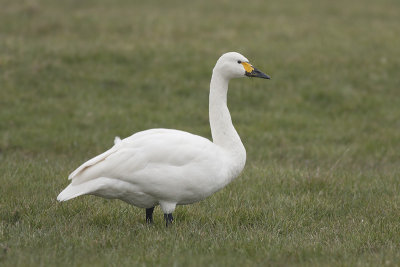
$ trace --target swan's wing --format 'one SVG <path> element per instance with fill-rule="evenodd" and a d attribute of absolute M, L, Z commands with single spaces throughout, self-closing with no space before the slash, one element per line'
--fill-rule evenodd
<path fill-rule="evenodd" d="M 70 180 L 77 176 L 78 174 L 82 172 L 86 169 L 104 160 L 109 156 L 117 151 L 119 151 L 118 150 L 115 144 L 112 148 L 97 156 L 89 160 L 84 163 L 69 175 L 68 179 Z"/>
<path fill-rule="evenodd" d="M 109 150 L 98 156 L 88 161 L 81 166 L 70 175 L 75 185 L 93 179 L 100 177 L 107 177 L 125 180 L 131 182 L 135 182 L 136 177 L 147 177 L 147 179 L 152 179 L 152 177 L 166 176 L 170 174 L 178 175 L 176 174 L 184 175 L 186 169 L 191 172 L 199 165 L 206 165 L 213 163 L 221 157 L 218 155 L 219 151 L 212 142 L 205 138 L 181 131 L 164 129 L 153 129 L 135 134 L 119 142 Z"/>
<path fill-rule="evenodd" d="M 95 165 L 100 162 L 104 160 L 109 156 L 114 153 L 120 150 L 125 146 L 121 146 L 121 144 L 122 140 L 117 135 L 114 140 L 114 146 L 108 150 L 101 154 L 89 160 L 84 163 L 70 174 L 68 178 L 70 180 L 71 180 L 79 174 L 81 173 L 88 168 Z M 154 130 L 143 131 L 135 134 L 129 137 L 124 139 L 125 143 L 130 143 L 135 141 L 139 141 L 140 137 L 147 136 L 158 132 L 162 132 L 162 130 L 167 130 L 165 129 L 152 129 Z"/>
<path fill-rule="evenodd" d="M 119 136 L 116 136 L 114 140 L 114 144 L 119 144 L 117 143 L 121 142 L 121 140 Z"/>

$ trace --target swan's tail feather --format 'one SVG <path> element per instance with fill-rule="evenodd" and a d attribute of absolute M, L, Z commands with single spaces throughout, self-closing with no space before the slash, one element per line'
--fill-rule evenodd
<path fill-rule="evenodd" d="M 74 184 L 73 182 L 69 185 L 58 195 L 57 200 L 61 202 L 69 200 L 82 195 L 92 194 L 96 195 L 100 192 L 100 196 L 107 198 L 114 198 L 115 192 L 121 192 L 121 190 L 126 189 L 130 184 L 126 182 L 113 179 L 105 177 L 101 177 L 79 184 Z M 106 188 L 106 190 L 102 189 Z"/>
<path fill-rule="evenodd" d="M 88 188 L 90 187 L 88 185 L 84 183 L 85 184 L 73 185 L 71 184 L 68 186 L 58 195 L 57 200 L 60 201 L 60 202 L 69 200 L 82 195 L 88 194 L 92 192 L 92 188 Z"/>

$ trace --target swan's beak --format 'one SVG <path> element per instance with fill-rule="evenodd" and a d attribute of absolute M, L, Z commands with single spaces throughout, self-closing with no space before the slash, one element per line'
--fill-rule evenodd
<path fill-rule="evenodd" d="M 249 77 L 255 77 L 267 79 L 272 79 L 268 75 L 255 68 L 250 64 L 246 62 L 243 62 L 241 63 L 245 69 L 245 75 Z"/>
<path fill-rule="evenodd" d="M 251 77 L 255 77 L 267 79 L 271 79 L 271 77 L 266 74 L 255 68 L 252 68 L 254 69 L 250 72 L 247 72 L 246 70 L 245 74 L 246 76 Z"/>

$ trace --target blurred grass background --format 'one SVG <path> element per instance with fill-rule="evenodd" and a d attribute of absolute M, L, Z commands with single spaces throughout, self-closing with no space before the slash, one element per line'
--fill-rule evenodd
<path fill-rule="evenodd" d="M 93 265 L 110 266 L 133 265 L 274 265 L 329 265 L 336 266 L 397 265 L 400 260 L 400 165 L 400 2 L 394 0 L 316 1 L 122 1 L 10 1 L 0 0 L 0 265 L 9 266 Z M 212 68 L 220 55 L 229 51 L 237 51 L 245 55 L 257 67 L 273 77 L 271 81 L 243 79 L 230 81 L 229 104 L 234 123 L 247 150 L 247 165 L 242 175 L 225 189 L 199 204 L 177 208 L 175 227 L 164 230 L 161 211 L 156 209 L 155 226 L 147 227 L 144 222 L 144 211 L 119 201 L 109 201 L 87 196 L 62 204 L 56 202 L 55 197 L 68 184 L 66 176 L 81 163 L 111 146 L 115 135 L 126 137 L 138 131 L 156 127 L 175 128 L 210 137 L 208 121 L 208 91 Z"/>

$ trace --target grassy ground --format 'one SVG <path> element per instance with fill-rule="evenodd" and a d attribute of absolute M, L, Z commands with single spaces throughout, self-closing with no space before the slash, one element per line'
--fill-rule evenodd
<path fill-rule="evenodd" d="M 0 16 L 0 266 L 92 266 L 171 265 L 183 266 L 326 265 L 337 266 L 400 265 L 400 29 L 400 2 L 393 0 L 319 1 L 146 1 L 2 1 Z M 208 122 L 208 86 L 212 68 L 220 54 L 229 51 L 239 51 L 248 57 L 253 64 L 273 77 L 272 81 L 243 79 L 230 82 L 229 104 L 234 122 L 248 152 L 247 166 L 240 177 L 220 192 L 200 203 L 177 208 L 175 226 L 165 230 L 160 209 L 156 209 L 154 226 L 146 227 L 144 220 L 144 211 L 121 202 L 86 196 L 61 204 L 56 202 L 56 195 L 68 184 L 67 175 L 82 162 L 110 147 L 115 135 L 124 137 L 141 130 L 154 127 L 177 128 L 210 137 Z"/>

